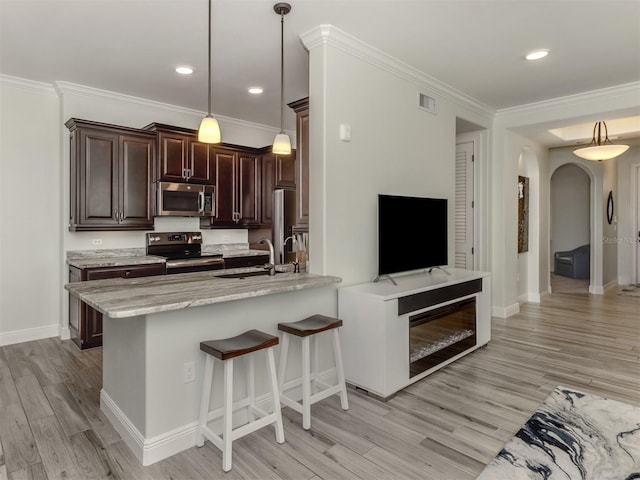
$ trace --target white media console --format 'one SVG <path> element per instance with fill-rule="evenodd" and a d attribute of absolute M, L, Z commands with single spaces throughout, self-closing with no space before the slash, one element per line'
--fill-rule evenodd
<path fill-rule="evenodd" d="M 339 288 L 339 317 L 344 322 L 341 330 L 345 375 L 348 383 L 384 399 L 450 363 L 488 343 L 491 335 L 490 273 L 449 268 L 450 276 L 439 270 L 394 277 L 397 286 L 387 279 L 374 282 Z M 435 354 L 423 364 L 421 373 L 416 373 L 414 366 L 424 360 L 415 361 L 416 355 L 435 350 Z M 427 346 L 420 348 L 415 346 L 415 341 L 427 341 Z M 433 330 L 438 339 L 423 340 L 433 333 L 427 329 Z M 448 310 L 462 312 L 449 314 Z M 467 322 L 467 326 L 460 326 L 462 322 Z M 447 355 L 438 357 L 447 350 Z"/>

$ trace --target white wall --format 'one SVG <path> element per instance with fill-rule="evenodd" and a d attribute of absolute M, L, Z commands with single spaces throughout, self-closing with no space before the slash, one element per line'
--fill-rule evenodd
<path fill-rule="evenodd" d="M 607 210 L 608 196 L 611 191 L 614 207 L 619 204 L 618 197 L 618 158 L 603 161 L 604 166 L 603 187 L 601 199 L 603 216 L 602 220 L 603 228 L 603 286 L 605 287 L 617 284 L 618 274 L 617 270 L 618 264 L 618 244 L 616 240 L 617 234 L 617 225 L 620 219 L 615 214 L 611 224 L 608 223 L 607 216 Z"/>
<path fill-rule="evenodd" d="M 455 116 L 463 117 L 486 128 L 490 127 L 490 114 L 469 103 L 453 99 L 428 83 L 426 75 L 411 71 L 391 58 L 332 27 L 323 27 L 312 32 L 302 39 L 310 52 L 310 211 L 311 272 L 341 276 L 345 285 L 371 281 L 377 276 L 377 195 L 382 193 L 444 198 L 449 199 L 449 263 L 453 264 L 454 242 L 453 232 L 455 157 Z M 406 237 L 406 248 L 397 255 L 411 255 L 413 251 L 423 247 L 417 225 L 407 225 L 406 230 L 397 234 Z M 419 91 L 436 98 L 437 114 L 429 113 L 417 107 Z M 339 126 L 343 123 L 351 126 L 351 142 L 339 140 Z M 485 223 L 480 230 L 487 231 L 487 216 L 481 218 Z M 480 191 L 487 192 L 487 185 L 481 185 Z"/>
<path fill-rule="evenodd" d="M 51 87 L 33 82 L 13 82 L 0 79 L 0 341 L 0 345 L 57 335 L 58 331 L 60 298 L 59 281 L 59 230 L 60 176 L 57 96 Z"/>
<path fill-rule="evenodd" d="M 547 242 L 548 230 L 548 216 L 547 197 L 548 185 L 546 181 L 547 159 L 547 149 L 530 139 L 508 131 L 510 156 L 519 151 L 517 165 L 517 175 L 529 178 L 529 236 L 528 251 L 517 254 L 518 258 L 517 267 L 517 297 L 520 302 L 540 302 L 541 296 L 548 292 L 548 269 L 546 265 L 542 268 L 541 257 L 547 258 L 548 254 Z M 517 210 L 516 212 L 516 241 L 517 237 Z M 517 203 L 517 188 L 516 195 L 512 201 Z"/>
<path fill-rule="evenodd" d="M 615 207 L 615 214 L 617 218 L 617 229 L 614 241 L 617 243 L 618 253 L 618 285 L 628 285 L 634 283 L 640 283 L 640 272 L 634 272 L 637 263 L 638 235 L 640 231 L 640 188 L 638 172 L 640 168 L 640 138 L 629 141 L 625 140 L 624 143 L 630 145 L 630 149 L 618 158 L 618 184 Z"/>
<path fill-rule="evenodd" d="M 586 172 L 575 164 L 566 164 L 556 169 L 551 178 L 550 202 L 551 212 L 551 263 L 552 267 L 554 252 L 570 250 L 583 245 L 590 244 L 591 223 L 590 218 L 590 179 Z"/>

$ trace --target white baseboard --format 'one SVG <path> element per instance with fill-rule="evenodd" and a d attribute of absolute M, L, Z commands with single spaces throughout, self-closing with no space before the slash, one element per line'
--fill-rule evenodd
<path fill-rule="evenodd" d="M 70 335 L 70 328 L 67 326 L 59 326 L 59 328 L 58 333 L 61 340 L 68 340 L 71 338 Z"/>
<path fill-rule="evenodd" d="M 45 326 L 0 333 L 0 346 L 10 345 L 30 341 L 53 337 L 57 337 L 59 333 L 59 324 L 54 324 Z"/>
<path fill-rule="evenodd" d="M 541 294 L 535 293 L 527 293 L 518 297 L 518 301 L 520 304 L 527 303 L 540 303 L 541 301 Z"/>
<path fill-rule="evenodd" d="M 604 287 L 600 286 L 596 286 L 590 285 L 589 288 L 589 293 L 594 294 L 603 295 L 604 293 Z"/>
<path fill-rule="evenodd" d="M 118 433 L 142 465 L 147 466 L 179 453 L 196 445 L 197 422 L 195 421 L 151 438 L 145 438 L 104 390 L 100 391 L 100 408 Z M 272 410 L 271 396 L 267 393 L 256 398 L 256 407 L 268 412 Z M 289 385 L 296 385 L 300 381 L 293 380 L 284 385 L 288 397 L 299 400 L 302 396 L 301 387 L 289 389 Z M 233 425 L 241 425 L 247 422 L 246 410 L 242 409 L 234 413 L 233 420 Z M 327 383 L 335 382 L 335 368 L 318 374 L 320 381 Z M 215 431 L 222 432 L 221 418 L 208 425 Z M 210 419 L 216 418 L 222 409 L 212 411 L 209 415 Z"/>
<path fill-rule="evenodd" d="M 506 307 L 492 307 L 492 316 L 500 318 L 507 318 L 520 312 L 520 303 L 516 303 Z"/>

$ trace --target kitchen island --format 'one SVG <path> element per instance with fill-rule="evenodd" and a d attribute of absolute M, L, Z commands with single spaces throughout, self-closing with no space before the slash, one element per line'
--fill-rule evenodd
<path fill-rule="evenodd" d="M 341 278 L 303 273 L 279 272 L 275 276 L 254 275 L 260 271 L 254 268 L 234 271 L 244 275 L 239 278 L 221 278 L 229 271 L 216 271 L 127 279 L 114 279 L 72 283 L 64 286 L 70 293 L 104 314 L 103 363 L 103 384 L 101 392 L 101 409 L 144 466 L 148 465 L 195 445 L 197 419 L 204 359 L 198 347 L 202 341 L 233 336 L 253 328 L 276 335 L 278 322 L 293 322 L 317 313 L 335 316 L 337 311 L 337 285 Z M 256 392 L 258 401 L 266 401 L 268 388 L 266 370 L 261 362 L 256 363 Z M 221 378 L 215 378 L 212 408 L 222 405 Z M 235 393 L 241 398 L 245 389 L 243 369 L 238 368 Z M 290 368 L 285 383 L 300 375 L 299 369 Z M 329 341 L 319 344 L 320 350 L 331 349 Z M 243 422 L 244 411 L 238 411 L 237 422 Z M 333 366 L 320 364 L 320 372 Z"/>

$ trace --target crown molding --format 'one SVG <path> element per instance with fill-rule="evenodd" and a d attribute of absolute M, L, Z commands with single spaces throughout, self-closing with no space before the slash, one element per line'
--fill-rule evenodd
<path fill-rule="evenodd" d="M 194 116 L 199 118 L 205 116 L 206 112 L 147 99 L 72 83 L 63 81 L 55 81 L 54 86 L 55 90 L 60 96 L 67 95 L 79 96 L 109 102 L 139 105 L 140 107 L 164 110 L 169 112 Z M 266 125 L 229 117 L 219 115 L 214 112 L 216 119 L 220 122 L 250 128 L 262 130 L 274 134 L 274 135 L 280 131 L 279 127 L 273 127 Z"/>
<path fill-rule="evenodd" d="M 633 82 L 625 84 L 565 96 L 498 110 L 496 112 L 496 117 L 507 117 L 513 115 L 526 114 L 530 114 L 534 112 L 560 107 L 575 106 L 581 104 L 587 104 L 599 100 L 610 100 L 628 97 L 636 100 L 636 105 L 640 105 L 640 82 Z M 634 105 L 630 102 L 629 106 Z"/>
<path fill-rule="evenodd" d="M 56 95 L 56 92 L 52 85 L 45 83 L 8 75 L 0 74 L 0 84 L 45 94 Z"/>
<path fill-rule="evenodd" d="M 399 77 L 419 87 L 425 93 L 431 92 L 467 108 L 471 108 L 481 115 L 492 117 L 495 113 L 495 109 L 485 104 L 417 69 L 368 44 L 332 25 L 323 24 L 301 35 L 300 40 L 308 51 L 323 45 L 329 45 L 350 54 L 383 70 Z"/>

